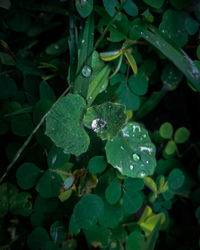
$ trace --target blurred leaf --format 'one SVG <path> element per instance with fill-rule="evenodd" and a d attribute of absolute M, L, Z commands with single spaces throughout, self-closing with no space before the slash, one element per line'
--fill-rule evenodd
<path fill-rule="evenodd" d="M 93 0 L 76 0 L 76 8 L 81 17 L 85 18 L 90 15 L 93 9 Z"/>
<path fill-rule="evenodd" d="M 146 4 L 154 8 L 158 8 L 157 9 L 161 8 L 164 3 L 165 0 L 143 0 Z"/>
<path fill-rule="evenodd" d="M 28 136 L 32 131 L 34 127 L 33 124 L 31 117 L 29 114 L 20 114 L 22 115 L 17 115 L 12 117 L 11 122 L 11 129 L 13 133 L 14 134 L 18 136 Z"/>
<path fill-rule="evenodd" d="M 147 93 L 148 87 L 148 81 L 146 76 L 142 73 L 137 73 L 139 74 L 133 75 L 130 76 L 128 81 L 130 89 L 131 89 L 133 93 L 139 96 L 141 95 L 145 95 Z"/>
<path fill-rule="evenodd" d="M 164 153 L 166 153 L 168 155 L 174 155 L 175 154 L 177 150 L 176 144 L 173 140 L 169 140 L 171 141 L 168 141 L 164 149 Z"/>
<path fill-rule="evenodd" d="M 52 106 L 53 102 L 47 99 L 41 99 L 34 105 L 33 110 L 33 120 L 35 124 L 38 124 L 41 120 L 44 115 L 49 111 Z"/>
<path fill-rule="evenodd" d="M 4 100 L 10 97 L 16 96 L 15 95 L 17 91 L 17 87 L 16 84 L 12 78 L 11 78 L 7 75 L 0 75 L 0 100 Z"/>
<path fill-rule="evenodd" d="M 108 139 L 106 140 L 110 140 L 115 136 L 116 136 L 121 129 L 126 120 L 125 107 L 122 105 L 109 102 L 88 108 L 86 113 L 84 116 L 83 121 L 87 127 L 91 128 L 94 132 L 96 132 L 99 137 L 103 140 Z"/>
<path fill-rule="evenodd" d="M 53 43 L 46 48 L 45 52 L 49 55 L 58 56 L 64 53 L 65 51 L 66 53 L 67 47 L 67 38 L 65 37 L 61 39 L 54 43 Z"/>
<path fill-rule="evenodd" d="M 106 149 L 107 159 L 110 164 L 115 168 L 121 172 L 121 174 L 132 177 L 143 178 L 148 175 L 153 174 L 156 164 L 155 155 L 155 146 L 153 145 L 147 132 L 144 128 L 137 123 L 128 123 L 122 130 L 112 141 L 108 141 L 106 145 Z"/>
<path fill-rule="evenodd" d="M 133 250 L 133 246 L 134 246 L 134 250 L 141 250 L 143 246 L 145 241 L 144 237 L 140 231 L 133 231 L 135 232 L 131 232 L 131 233 L 128 237 L 126 241 L 126 250 Z"/>
<path fill-rule="evenodd" d="M 50 234 L 52 238 L 52 239 L 56 244 L 57 245 L 61 244 L 65 239 L 66 237 L 66 232 L 64 223 L 60 221 L 56 221 L 51 225 L 50 230 Z"/>
<path fill-rule="evenodd" d="M 199 23 L 192 18 L 188 17 L 185 22 L 185 27 L 189 35 L 193 35 L 198 31 L 199 27 Z"/>
<path fill-rule="evenodd" d="M 46 244 L 50 239 L 48 234 L 46 230 L 42 227 L 36 227 L 28 236 L 27 241 L 29 248 L 32 250 L 44 249 Z"/>
<path fill-rule="evenodd" d="M 87 134 L 81 124 L 81 119 L 86 105 L 84 100 L 80 95 L 69 94 L 65 97 L 64 97 L 54 106 L 46 120 L 46 133 L 54 142 L 57 147 L 61 147 L 64 151 L 64 153 L 71 153 L 77 155 L 79 155 L 87 151 L 89 144 L 89 138 Z"/>
<path fill-rule="evenodd" d="M 9 9 L 11 5 L 11 4 L 10 0 L 1 0 L 0 3 L 0 8 Z"/>
<path fill-rule="evenodd" d="M 56 197 L 60 194 L 60 190 L 62 182 L 61 176 L 56 173 L 49 170 L 47 170 L 42 176 L 39 180 L 38 185 L 38 190 L 40 194 L 43 198 L 47 198 Z"/>
<path fill-rule="evenodd" d="M 17 170 L 16 175 L 18 184 L 21 188 L 26 190 L 31 188 L 35 185 L 38 178 L 41 172 L 39 168 L 38 168 L 35 164 L 31 163 L 26 162 L 28 163 L 23 163 Z"/>
<path fill-rule="evenodd" d="M 127 0 L 124 5 L 123 8 L 128 15 L 133 16 L 134 16 L 134 17 L 138 15 L 138 8 L 136 4 L 135 4 L 133 0 Z"/>
<path fill-rule="evenodd" d="M 115 180 L 111 182 L 106 189 L 105 194 L 106 200 L 107 200 L 109 204 L 113 205 L 117 203 L 120 200 L 121 196 L 121 186 L 118 180 Z"/>
<path fill-rule="evenodd" d="M 101 173 L 106 169 L 107 165 L 106 160 L 105 162 L 104 156 L 95 156 L 93 157 L 89 160 L 88 167 L 89 172 L 93 174 Z"/>
<path fill-rule="evenodd" d="M 114 16 L 114 15 L 116 11 L 118 7 L 119 9 L 119 1 L 117 0 L 103 0 L 103 4 L 105 9 L 110 16 Z"/>
<path fill-rule="evenodd" d="M 40 99 L 46 99 L 52 101 L 53 104 L 56 100 L 56 97 L 54 92 L 53 90 L 46 81 L 42 81 L 40 84 Z"/>
<path fill-rule="evenodd" d="M 174 137 L 175 142 L 181 144 L 181 143 L 185 143 L 189 138 L 190 136 L 190 132 L 187 128 L 183 127 L 178 128 L 175 132 Z"/>
<path fill-rule="evenodd" d="M 62 149 L 55 146 L 55 145 L 53 146 L 52 146 L 49 152 L 47 159 L 49 168 L 54 169 L 58 169 L 64 167 L 68 162 L 70 158 L 70 155 L 69 154 L 65 154 Z"/>
<path fill-rule="evenodd" d="M 159 132 L 162 138 L 163 137 L 165 139 L 170 139 L 172 137 L 173 133 L 173 127 L 171 123 L 167 122 L 163 123 L 160 127 Z"/>
<path fill-rule="evenodd" d="M 20 192 L 22 193 L 18 193 L 12 196 L 10 200 L 10 210 L 12 213 L 22 215 L 26 217 L 29 216 L 32 212 L 32 204 L 30 200 L 32 199 L 32 195 L 26 192 Z"/>
<path fill-rule="evenodd" d="M 145 185 L 153 192 L 156 193 L 158 192 L 156 183 L 155 183 L 153 179 L 149 177 L 145 177 L 144 180 Z"/>
<path fill-rule="evenodd" d="M 174 168 L 170 173 L 168 177 L 168 184 L 169 188 L 173 189 L 174 190 L 179 189 L 184 183 L 185 178 L 183 173 L 180 169 Z"/>

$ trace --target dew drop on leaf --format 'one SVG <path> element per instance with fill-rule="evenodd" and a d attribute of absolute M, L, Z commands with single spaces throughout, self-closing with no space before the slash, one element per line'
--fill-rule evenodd
<path fill-rule="evenodd" d="M 91 126 L 94 131 L 94 132 L 98 133 L 100 132 L 104 132 L 102 131 L 106 128 L 106 124 L 107 124 L 105 120 L 98 118 L 94 120 L 93 119 Z"/>
<path fill-rule="evenodd" d="M 132 156 L 134 161 L 138 162 L 140 160 L 140 156 L 138 154 L 134 153 Z"/>
<path fill-rule="evenodd" d="M 146 172 L 143 170 L 138 173 L 138 177 L 144 178 L 146 176 Z"/>
<path fill-rule="evenodd" d="M 87 78 L 90 77 L 90 76 L 92 72 L 92 70 L 90 66 L 86 65 L 85 65 L 82 70 L 82 75 Z"/>

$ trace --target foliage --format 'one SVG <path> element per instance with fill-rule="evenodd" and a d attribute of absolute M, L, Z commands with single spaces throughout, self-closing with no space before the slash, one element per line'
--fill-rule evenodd
<path fill-rule="evenodd" d="M 43 249 L 101 249 L 110 250 L 199 249 L 200 202 L 199 195 L 200 167 L 200 137 L 198 121 L 199 114 L 200 70 L 200 5 L 199 1 L 159 0 L 54 0 L 28 1 L 0 0 L 0 128 L 1 142 L 0 197 L 0 249 Z"/>

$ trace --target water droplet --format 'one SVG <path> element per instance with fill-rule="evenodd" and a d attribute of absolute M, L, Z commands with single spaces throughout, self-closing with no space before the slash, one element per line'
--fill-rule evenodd
<path fill-rule="evenodd" d="M 131 128 L 133 128 L 133 132 L 136 132 L 138 129 L 138 132 L 141 132 L 141 130 L 140 126 L 136 125 L 132 125 L 134 126 Z"/>
<path fill-rule="evenodd" d="M 55 176 L 53 175 L 52 174 L 51 179 L 55 179 Z"/>
<path fill-rule="evenodd" d="M 138 154 L 134 153 L 132 156 L 134 161 L 138 162 L 140 160 L 140 156 Z"/>
<path fill-rule="evenodd" d="M 148 136 L 145 134 L 142 136 L 145 138 Z"/>
<path fill-rule="evenodd" d="M 82 75 L 87 78 L 88 76 L 89 78 L 92 72 L 92 70 L 90 66 L 86 65 L 85 65 L 82 70 Z"/>
<path fill-rule="evenodd" d="M 140 149 L 142 151 L 147 151 L 148 153 L 152 153 L 153 151 L 153 149 L 149 147 L 141 146 Z"/>
<path fill-rule="evenodd" d="M 86 41 L 84 40 L 80 41 L 83 43 Z"/>
<path fill-rule="evenodd" d="M 124 150 L 124 147 L 122 146 L 119 147 L 123 150 Z"/>
<path fill-rule="evenodd" d="M 146 172 L 143 170 L 139 172 L 138 175 L 139 177 L 144 178 L 146 176 Z"/>
<path fill-rule="evenodd" d="M 149 162 L 147 159 L 146 163 L 148 164 Z"/>
<path fill-rule="evenodd" d="M 133 170 L 134 166 L 132 165 L 130 165 L 130 169 Z"/>
<path fill-rule="evenodd" d="M 94 132 L 99 133 L 99 132 L 102 133 L 106 127 L 107 124 L 106 121 L 100 118 L 96 118 L 98 119 L 93 120 L 91 126 L 94 131 Z"/>
<path fill-rule="evenodd" d="M 56 162 L 57 158 L 57 156 L 54 156 L 52 159 L 52 164 L 54 164 Z"/>

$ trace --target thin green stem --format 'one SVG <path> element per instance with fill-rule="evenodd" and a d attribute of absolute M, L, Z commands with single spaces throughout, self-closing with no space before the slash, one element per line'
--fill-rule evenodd
<path fill-rule="evenodd" d="M 71 84 L 61 95 L 57 100 L 52 106 L 48 112 L 42 117 L 40 121 L 29 136 L 28 137 L 24 143 L 17 152 L 10 164 L 8 166 L 5 172 L 1 178 L 0 179 L 0 183 L 2 182 L 8 173 L 19 158 L 24 150 L 31 140 L 33 136 L 38 130 L 41 126 L 53 108 L 67 92 L 68 92 L 71 87 Z"/>

